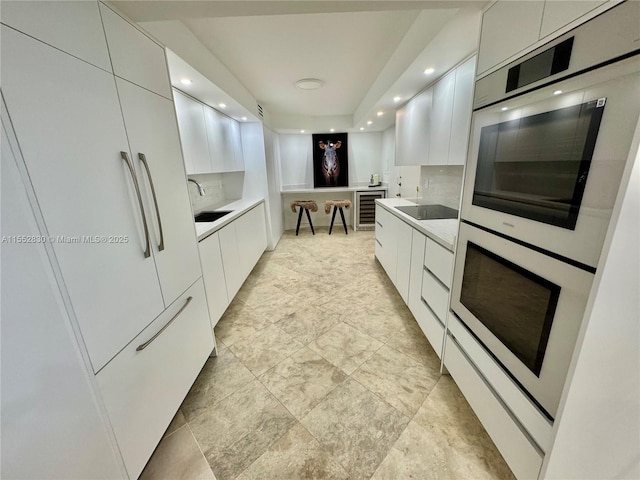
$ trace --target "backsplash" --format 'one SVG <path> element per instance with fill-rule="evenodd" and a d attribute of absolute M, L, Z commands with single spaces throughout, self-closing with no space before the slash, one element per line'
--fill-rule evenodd
<path fill-rule="evenodd" d="M 428 204 L 440 204 L 457 209 L 459 208 L 462 187 L 463 173 L 464 166 L 422 166 L 420 175 L 421 203 Z"/>
<path fill-rule="evenodd" d="M 188 189 L 194 213 L 195 214 L 207 209 L 214 209 L 232 201 L 242 198 L 243 172 L 232 172 L 230 173 L 220 173 L 189 175 L 187 176 L 201 184 L 205 191 L 205 196 L 199 196 L 198 187 L 193 183 L 188 181 Z"/>

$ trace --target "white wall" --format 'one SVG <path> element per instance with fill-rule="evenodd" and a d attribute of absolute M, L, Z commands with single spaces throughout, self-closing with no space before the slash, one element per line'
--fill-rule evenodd
<path fill-rule="evenodd" d="M 591 302 L 587 307 L 586 326 L 571 383 L 563 399 L 555 427 L 555 439 L 551 453 L 546 457 L 541 479 L 640 479 L 640 309 L 638 297 L 640 289 L 640 152 L 637 147 L 640 135 L 640 122 L 634 144 L 635 160 L 618 219 L 611 219 L 615 229 L 608 248 L 606 243 L 595 280 Z"/>
<path fill-rule="evenodd" d="M 278 135 L 267 128 L 264 128 L 264 135 L 266 162 L 267 180 L 272 237 L 267 248 L 273 250 L 284 232 L 283 204 L 281 195 L 280 174 L 277 158 L 279 158 L 279 154 Z"/>
<path fill-rule="evenodd" d="M 280 165 L 282 185 L 313 188 L 313 161 L 312 134 L 279 134 Z M 375 173 L 381 174 L 384 170 L 382 158 L 382 132 L 364 132 L 362 133 L 349 133 L 348 138 L 349 170 L 349 185 L 353 186 L 369 184 L 371 175 Z"/>

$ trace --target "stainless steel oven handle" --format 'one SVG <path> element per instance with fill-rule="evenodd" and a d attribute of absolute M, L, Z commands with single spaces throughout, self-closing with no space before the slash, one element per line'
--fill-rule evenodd
<path fill-rule="evenodd" d="M 170 326 L 173 321 L 181 314 L 193 299 L 193 297 L 189 296 L 185 303 L 175 315 L 151 338 L 136 348 L 136 351 L 141 351 L 145 349 L 149 345 Z"/>
<path fill-rule="evenodd" d="M 161 218 L 156 194 L 153 181 L 149 167 L 144 153 L 139 153 L 138 157 L 144 166 L 150 186 L 156 212 L 157 219 L 160 238 L 160 241 L 158 245 L 158 250 L 163 251 L 165 247 L 164 244 L 164 238 Z"/>
<path fill-rule="evenodd" d="M 126 164 L 130 172 L 135 189 L 137 197 L 139 207 L 143 222 L 144 232 L 145 236 L 146 246 L 144 253 L 144 257 L 148 259 L 151 255 L 150 246 L 150 240 L 146 217 L 142 200 L 139 186 L 136 175 L 134 170 L 133 165 L 130 160 L 127 152 L 121 150 L 121 157 Z"/>

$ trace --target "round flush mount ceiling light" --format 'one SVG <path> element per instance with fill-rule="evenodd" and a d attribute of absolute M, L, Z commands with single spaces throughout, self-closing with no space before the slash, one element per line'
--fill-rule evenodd
<path fill-rule="evenodd" d="M 334 128 L 330 128 L 330 132 L 335 132 L 335 129 Z"/>
<path fill-rule="evenodd" d="M 306 78 L 298 80 L 295 84 L 297 88 L 304 90 L 313 90 L 321 88 L 325 83 L 321 80 L 313 78 Z"/>
<path fill-rule="evenodd" d="M 378 111 L 377 114 L 378 117 L 383 116 L 384 112 L 382 111 Z"/>
<path fill-rule="evenodd" d="M 435 69 L 433 68 L 427 68 L 424 72 L 424 74 L 429 75 L 433 74 L 435 71 Z"/>
<path fill-rule="evenodd" d="M 179 81 L 184 85 L 191 85 L 192 83 L 193 82 L 189 79 L 187 78 L 183 78 Z"/>
<path fill-rule="evenodd" d="M 400 101 L 401 99 L 401 97 L 399 96 L 395 96 L 393 99 L 394 103 L 396 103 Z"/>

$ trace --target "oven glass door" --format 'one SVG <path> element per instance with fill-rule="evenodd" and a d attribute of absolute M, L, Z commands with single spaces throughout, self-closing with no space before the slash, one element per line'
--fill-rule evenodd
<path fill-rule="evenodd" d="M 640 87 L 637 56 L 477 110 L 473 115 L 461 213 L 463 219 L 544 249 L 589 267 L 596 267 L 631 146 L 640 111 L 640 102 L 629 100 L 637 98 Z"/>
<path fill-rule="evenodd" d="M 462 222 L 458 241 L 451 301 L 452 310 L 550 418 L 555 416 L 593 279 L 593 274 Z"/>

